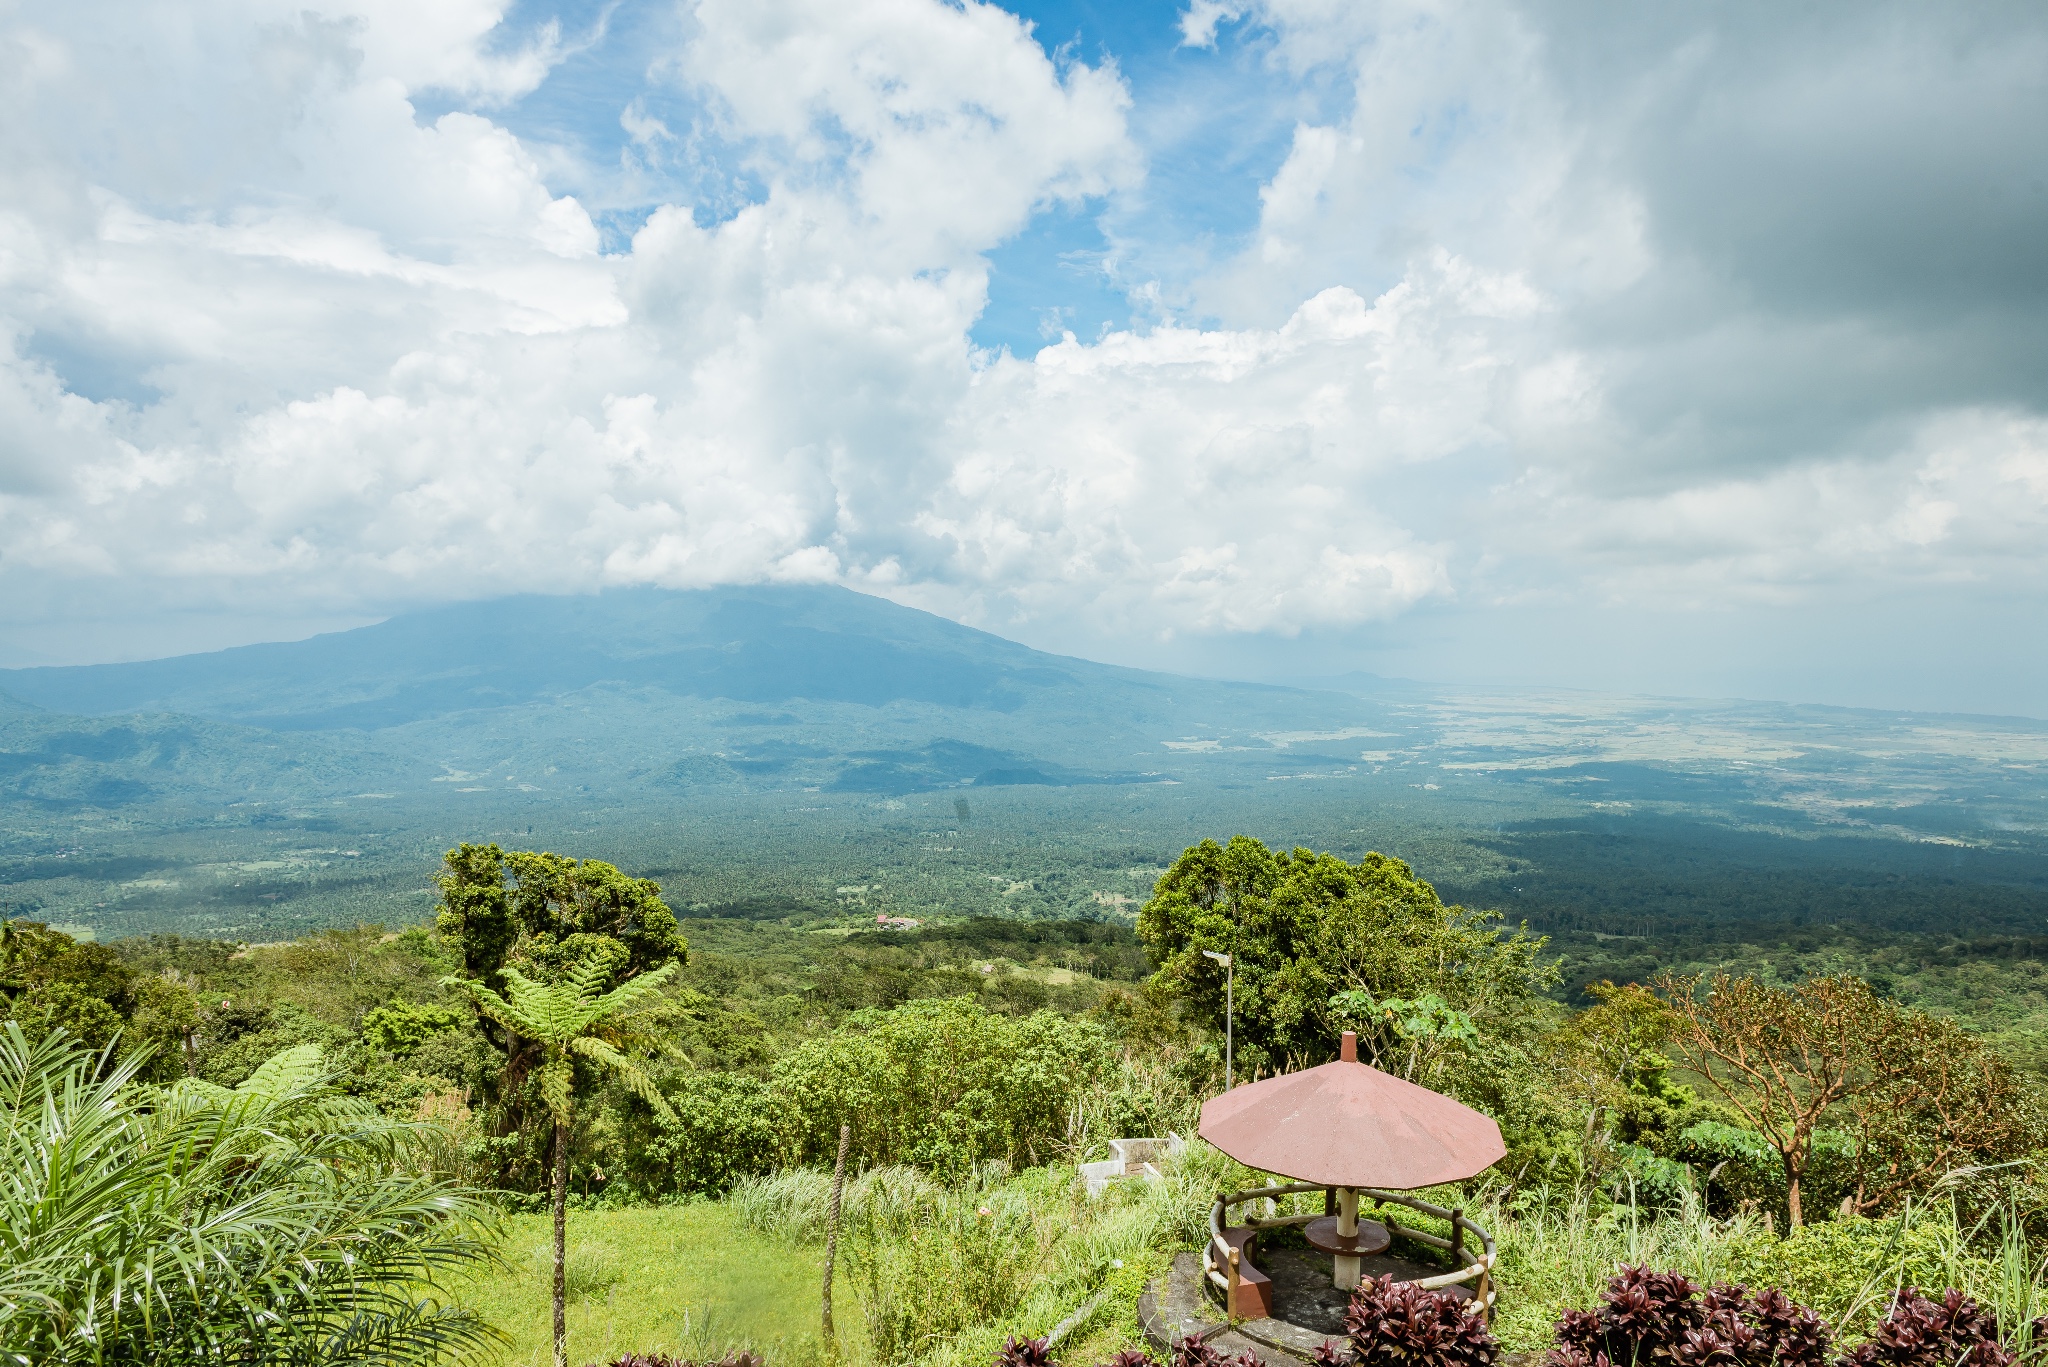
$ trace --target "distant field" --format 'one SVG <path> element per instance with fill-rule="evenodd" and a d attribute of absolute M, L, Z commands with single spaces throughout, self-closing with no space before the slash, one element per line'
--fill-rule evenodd
<path fill-rule="evenodd" d="M 576 1367 L 605 1362 L 627 1351 L 664 1351 L 699 1359 L 716 1358 L 735 1346 L 764 1351 L 775 1367 L 801 1367 L 824 1360 L 818 1334 L 823 1253 L 814 1246 L 791 1247 L 741 1228 L 721 1204 L 697 1203 L 670 1207 L 570 1213 L 569 1221 L 569 1359 Z M 510 1218 L 503 1247 L 507 1268 L 462 1290 L 463 1298 L 514 1339 L 504 1367 L 544 1367 L 552 1360 L 550 1225 L 545 1215 Z M 835 1321 L 848 1348 L 860 1343 L 859 1307 L 843 1285 L 835 1300 Z"/>

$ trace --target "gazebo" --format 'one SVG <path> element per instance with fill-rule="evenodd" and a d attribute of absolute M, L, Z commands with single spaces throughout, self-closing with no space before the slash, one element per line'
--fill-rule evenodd
<path fill-rule="evenodd" d="M 1204 1278 L 1221 1291 L 1232 1319 L 1268 1319 L 1275 1313 L 1273 1281 L 1250 1260 L 1261 1231 L 1298 1224 L 1310 1247 L 1333 1257 L 1331 1287 L 1347 1293 L 1357 1285 L 1367 1262 L 1388 1263 L 1396 1278 L 1476 1299 L 1482 1311 L 1491 1310 L 1492 1237 L 1459 1209 L 1445 1209 L 1406 1194 L 1412 1190 L 1473 1177 L 1506 1155 L 1496 1122 L 1450 1098 L 1358 1062 L 1355 1033 L 1346 1031 L 1339 1060 L 1233 1089 L 1204 1103 L 1198 1134 L 1248 1167 L 1298 1180 L 1216 1198 L 1203 1265 Z M 1450 1253 L 1453 1269 L 1436 1275 L 1401 1275 L 1427 1269 L 1383 1258 L 1397 1233 Z M 1404 1207 L 1449 1223 L 1450 1238 L 1400 1226 L 1388 1207 Z M 1325 1194 L 1323 1214 L 1279 1214 L 1278 1198 L 1319 1189 Z M 1379 1219 L 1359 1219 L 1360 1196 L 1380 1205 Z M 1246 1211 L 1232 1224 L 1231 1210 L 1263 1201 L 1265 1216 Z"/>

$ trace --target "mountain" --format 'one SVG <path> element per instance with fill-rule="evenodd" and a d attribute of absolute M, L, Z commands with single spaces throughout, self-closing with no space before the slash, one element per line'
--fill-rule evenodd
<path fill-rule="evenodd" d="M 649 685 L 677 695 L 766 703 L 797 699 L 878 707 L 903 702 L 1012 712 L 1032 698 L 1077 700 L 1093 688 L 1157 696 L 1175 680 L 1048 655 L 914 609 L 833 587 L 755 587 L 684 592 L 629 588 L 581 598 L 525 596 L 406 614 L 374 626 L 305 639 L 139 663 L 0 670 L 0 691 L 46 709 L 86 715 L 176 711 L 276 730 L 376 730 L 461 712 L 529 703 L 600 684 Z"/>
<path fill-rule="evenodd" d="M 1186 679 L 1051 655 L 912 609 L 835 587 L 766 586 L 687 591 L 629 588 L 581 598 L 526 596 L 412 613 L 353 631 L 142 663 L 0 670 L 0 692 L 48 713 L 79 717 L 179 717 L 217 723 L 203 741 L 189 724 L 153 742 L 133 726 L 32 725 L 10 760 L 17 774 L 76 761 L 141 764 L 158 773 L 199 773 L 193 746 L 239 773 L 231 752 L 254 744 L 273 756 L 278 746 L 251 733 L 300 736 L 297 770 L 313 787 L 347 755 L 341 787 L 369 779 L 415 785 L 515 757 L 518 768 L 661 786 L 779 783 L 891 794 L 965 783 L 1045 785 L 1134 781 L 1190 764 L 1214 766 L 1220 737 L 1260 723 L 1283 727 L 1358 720 L 1363 704 L 1345 695 Z M 96 792 L 144 793 L 151 774 L 105 776 Z"/>

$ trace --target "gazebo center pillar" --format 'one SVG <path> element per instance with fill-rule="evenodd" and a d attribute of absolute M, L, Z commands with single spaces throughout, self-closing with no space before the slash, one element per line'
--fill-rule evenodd
<path fill-rule="evenodd" d="M 1355 1188 L 1339 1187 L 1337 1191 L 1338 1205 L 1338 1234 L 1347 1239 L 1354 1237 L 1358 1231 L 1357 1217 L 1358 1194 Z M 1356 1256 L 1338 1256 L 1334 1258 L 1333 1284 L 1337 1289 L 1350 1290 L 1357 1286 L 1361 1278 L 1361 1259 Z"/>

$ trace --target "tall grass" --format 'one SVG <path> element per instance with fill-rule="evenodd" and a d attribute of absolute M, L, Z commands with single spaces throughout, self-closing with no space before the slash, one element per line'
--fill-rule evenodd
<path fill-rule="evenodd" d="M 1106 1300 L 1081 1335 L 1095 1329 L 1126 1340 L 1135 1326 L 1131 1313 L 1145 1270 L 1163 1267 L 1168 1249 L 1194 1245 L 1204 1233 L 1211 1194 L 1236 1166 L 1205 1145 L 1192 1145 L 1182 1158 L 1165 1163 L 1162 1182 L 1117 1182 L 1100 1198 L 1090 1199 L 1072 1166 L 1036 1168 L 1012 1175 L 1002 1164 L 987 1164 L 972 1180 L 948 1189 L 911 1168 L 879 1168 L 848 1181 L 842 1208 L 841 1268 L 862 1309 L 865 1357 L 877 1367 L 895 1367 L 915 1361 L 982 1367 L 1008 1333 L 1043 1334 L 1107 1286 L 1121 1286 L 1127 1294 Z M 724 1202 L 737 1224 L 787 1242 L 814 1244 L 823 1240 L 830 1174 L 801 1168 L 740 1182 Z"/>
<path fill-rule="evenodd" d="M 722 1202 L 742 1225 L 757 1232 L 793 1242 L 823 1242 L 832 1180 L 830 1172 L 807 1168 L 796 1168 L 739 1180 Z M 921 1208 L 944 1198 L 948 1189 L 913 1167 L 891 1165 L 872 1169 L 848 1179 L 842 1199 L 842 1220 L 848 1225 L 871 1224 L 893 1218 L 898 1212 Z"/>
<path fill-rule="evenodd" d="M 1481 1205 L 1474 1215 L 1495 1236 L 1498 1249 L 1495 1280 L 1500 1294 L 1494 1331 L 1510 1351 L 1548 1348 L 1556 1319 L 1566 1309 L 1591 1307 L 1613 1274 L 1624 1264 L 1645 1264 L 1661 1270 L 1677 1270 L 1706 1285 L 1733 1279 L 1738 1263 L 1737 1250 L 1761 1229 L 1745 1216 L 1727 1222 L 1710 1219 L 1694 1198 L 1676 1211 L 1650 1212 L 1632 1204 L 1598 1209 L 1586 1195 L 1542 1189 L 1524 1194 L 1509 1208 L 1496 1198 Z"/>
<path fill-rule="evenodd" d="M 1006 1199 L 1010 1193 L 948 1194 L 919 1207 L 900 1206 L 867 1212 L 852 1223 L 846 1245 L 852 1279 L 863 1305 L 869 1346 L 878 1364 L 908 1363 L 922 1357 L 970 1326 L 1006 1322 L 1018 1309 L 1028 1288 L 1043 1272 L 1057 1234 L 1024 1200 Z"/>
<path fill-rule="evenodd" d="M 1495 1330 L 1508 1349 L 1547 1348 L 1555 1320 L 1564 1309 L 1592 1306 L 1610 1276 L 1626 1263 L 1678 1271 L 1704 1285 L 1725 1282 L 1777 1287 L 1827 1318 L 1843 1342 L 1853 1343 L 1871 1334 L 1898 1290 L 1912 1286 L 1936 1294 L 1953 1286 L 1992 1310 L 2016 1347 L 2031 1348 L 2031 1322 L 2048 1311 L 2048 1253 L 2029 1237 L 2025 1212 L 2014 1198 L 1992 1203 L 1972 1221 L 1952 1199 L 1913 1202 L 1882 1219 L 1847 1218 L 1816 1224 L 1782 1239 L 1748 1216 L 1713 1219 L 1690 1196 L 1678 1209 L 1652 1212 L 1627 1204 L 1597 1210 L 1585 1197 L 1526 1195 L 1509 1210 L 1494 1201 L 1479 1215 L 1498 1239 L 1501 1302 Z"/>
<path fill-rule="evenodd" d="M 1119 1182 L 1091 1201 L 1070 1166 L 1038 1168 L 1011 1175 L 993 1164 L 971 1181 L 949 1189 L 908 1168 L 880 1168 L 848 1182 L 841 1267 L 867 1324 L 857 1355 L 876 1367 L 984 1367 L 1007 1334 L 1040 1335 L 1105 1289 L 1111 1294 L 1068 1344 L 1067 1361 L 1091 1362 L 1135 1338 L 1134 1302 L 1143 1282 L 1164 1270 L 1175 1251 L 1200 1247 L 1214 1192 L 1259 1186 L 1268 1180 L 1198 1142 L 1164 1166 L 1161 1182 Z M 1497 1335 L 1508 1350 L 1545 1350 L 1562 1311 L 1595 1305 L 1612 1274 L 1629 1263 L 1679 1271 L 1703 1285 L 1730 1282 L 1777 1287 L 1820 1311 L 1850 1344 L 1869 1334 L 1900 1287 L 1959 1288 L 1995 1312 L 2023 1347 L 2029 1322 L 2048 1310 L 2048 1271 L 2018 1198 L 1980 1200 L 1974 1220 L 1948 1199 L 1917 1203 L 1886 1219 L 1838 1219 L 1780 1239 L 1753 1216 L 1713 1217 L 1689 1194 L 1672 1210 L 1553 1189 L 1516 1193 L 1442 1190 L 1429 1199 L 1466 1209 L 1496 1237 Z M 783 1241 L 821 1242 L 830 1180 L 827 1173 L 797 1169 L 739 1184 L 726 1203 L 738 1223 Z M 1320 1193 L 1280 1200 L 1279 1212 L 1321 1210 Z"/>

